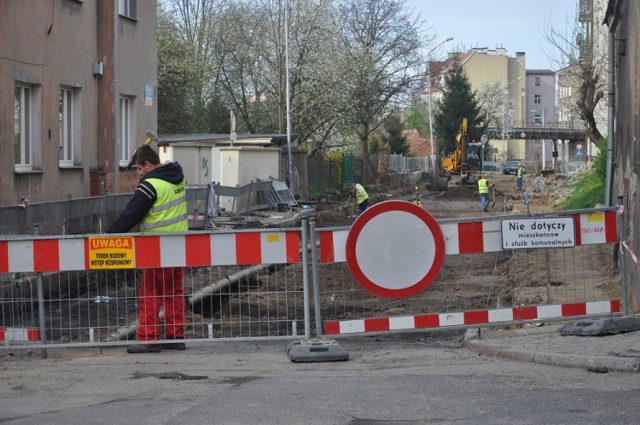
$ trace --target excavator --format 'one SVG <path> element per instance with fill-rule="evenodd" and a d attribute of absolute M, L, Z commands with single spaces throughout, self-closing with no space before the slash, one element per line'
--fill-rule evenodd
<path fill-rule="evenodd" d="M 456 136 L 456 146 L 454 152 L 447 156 L 441 157 L 441 170 L 449 179 L 452 174 L 461 176 L 461 183 L 475 183 L 479 178 L 482 171 L 483 143 L 469 142 L 467 128 L 468 125 L 467 118 L 463 118 L 459 132 Z"/>

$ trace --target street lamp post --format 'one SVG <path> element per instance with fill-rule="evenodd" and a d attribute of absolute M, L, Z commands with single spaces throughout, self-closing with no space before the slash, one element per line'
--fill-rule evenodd
<path fill-rule="evenodd" d="M 428 52 L 427 59 L 428 59 L 427 64 L 428 90 L 428 104 L 429 126 L 430 137 L 431 157 L 430 161 L 432 168 L 432 173 L 435 179 L 436 163 L 436 158 L 434 151 L 433 131 L 432 118 L 432 86 L 431 63 L 431 55 L 434 51 L 445 43 L 453 40 L 453 37 L 449 37 L 437 45 Z"/>

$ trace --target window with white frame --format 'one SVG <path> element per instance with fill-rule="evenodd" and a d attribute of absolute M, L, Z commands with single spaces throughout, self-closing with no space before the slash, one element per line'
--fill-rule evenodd
<path fill-rule="evenodd" d="M 536 124 L 540 124 L 542 123 L 541 114 L 535 114 L 534 117 L 534 123 Z"/>
<path fill-rule="evenodd" d="M 77 108 L 76 104 L 77 100 L 73 89 L 68 87 L 61 87 L 59 93 L 59 164 L 61 167 L 74 165 L 74 157 L 76 133 L 76 112 Z"/>
<path fill-rule="evenodd" d="M 15 171 L 28 171 L 32 169 L 32 133 L 31 129 L 32 115 L 31 107 L 32 101 L 32 87 L 28 85 L 16 84 L 14 92 L 14 127 Z"/>
<path fill-rule="evenodd" d="M 135 133 L 134 122 L 134 97 L 121 96 L 120 101 L 120 166 L 126 167 L 130 161 L 133 149 L 133 143 L 132 138 Z"/>
<path fill-rule="evenodd" d="M 540 104 L 541 102 L 541 95 L 537 94 L 535 95 L 534 96 L 534 104 Z"/>
<path fill-rule="evenodd" d="M 137 19 L 136 6 L 137 0 L 119 0 L 119 11 L 120 15 L 134 19 Z"/>

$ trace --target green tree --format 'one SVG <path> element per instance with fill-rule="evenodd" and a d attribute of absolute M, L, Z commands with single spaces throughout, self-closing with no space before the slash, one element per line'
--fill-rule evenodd
<path fill-rule="evenodd" d="M 406 138 L 403 134 L 404 126 L 399 115 L 398 114 L 394 114 L 389 116 L 385 124 L 385 133 L 383 133 L 382 138 L 383 143 L 389 148 L 390 153 L 401 154 L 406 154 L 408 151 L 408 146 Z"/>
<path fill-rule="evenodd" d="M 416 103 L 412 103 L 407 110 L 405 116 L 405 128 L 409 129 L 413 129 L 417 130 L 420 135 L 424 137 L 428 136 L 429 130 L 428 113 L 427 108 L 424 104 Z"/>
<path fill-rule="evenodd" d="M 588 172 L 584 173 L 572 187 L 574 191 L 563 203 L 563 207 L 568 210 L 577 209 L 593 208 L 604 199 L 607 161 L 607 143 L 606 139 L 601 139 L 597 144 L 599 151 L 598 155 L 594 159 L 593 167 Z"/>
<path fill-rule="evenodd" d="M 455 148 L 456 143 L 455 138 L 459 131 L 463 118 L 467 118 L 469 140 L 480 140 L 481 135 L 486 131 L 486 125 L 481 123 L 479 106 L 475 93 L 472 89 L 468 79 L 460 66 L 456 70 L 448 74 L 445 79 L 445 87 L 441 101 L 437 102 L 433 126 L 439 142 L 439 150 L 447 153 L 452 152 Z"/>

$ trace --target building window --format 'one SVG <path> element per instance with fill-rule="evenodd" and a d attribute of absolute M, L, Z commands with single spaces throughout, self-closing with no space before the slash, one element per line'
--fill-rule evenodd
<path fill-rule="evenodd" d="M 541 95 L 537 94 L 535 95 L 534 96 L 534 104 L 540 104 L 541 102 Z"/>
<path fill-rule="evenodd" d="M 119 11 L 120 15 L 130 18 L 135 19 L 137 18 L 136 7 L 136 0 L 119 0 Z"/>
<path fill-rule="evenodd" d="M 120 166 L 125 167 L 129 164 L 133 150 L 132 135 L 135 134 L 134 124 L 134 98 L 130 97 L 126 97 L 122 96 L 120 100 Z"/>
<path fill-rule="evenodd" d="M 540 86 L 540 77 L 535 77 L 535 86 Z"/>
<path fill-rule="evenodd" d="M 14 137 L 15 159 L 15 171 L 28 171 L 32 169 L 32 138 L 31 129 L 32 113 L 31 109 L 32 97 L 32 87 L 19 84 L 15 86 L 14 97 Z"/>
<path fill-rule="evenodd" d="M 74 111 L 77 109 L 75 105 L 76 101 L 73 89 L 66 87 L 61 87 L 59 94 L 59 166 L 70 166 L 74 164 L 74 152 L 75 126 Z"/>
<path fill-rule="evenodd" d="M 542 124 L 541 114 L 535 114 L 534 117 L 534 123 L 537 124 Z"/>

